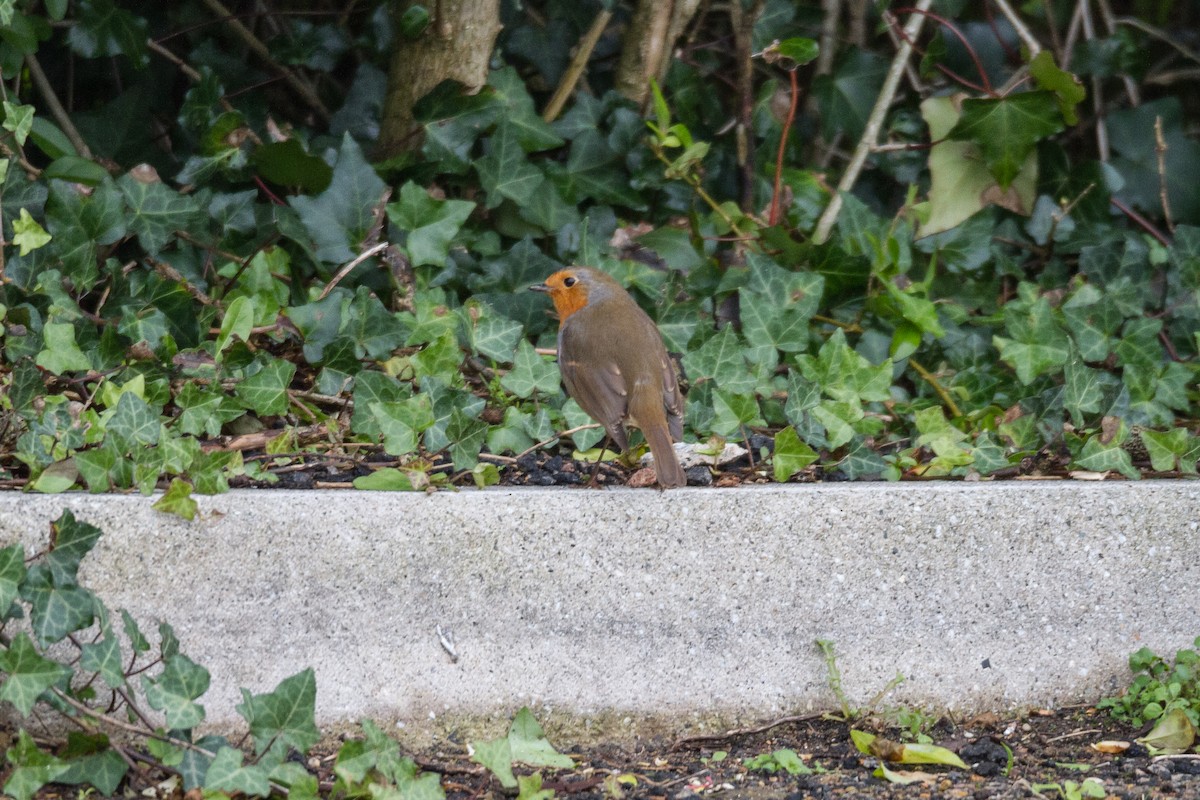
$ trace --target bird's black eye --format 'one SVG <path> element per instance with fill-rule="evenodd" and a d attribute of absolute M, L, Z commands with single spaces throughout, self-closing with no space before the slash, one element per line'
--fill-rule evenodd
<path fill-rule="evenodd" d="M 573 286 L 577 283 L 577 278 L 570 276 L 565 278 L 563 282 L 565 287 L 569 288 Z"/>

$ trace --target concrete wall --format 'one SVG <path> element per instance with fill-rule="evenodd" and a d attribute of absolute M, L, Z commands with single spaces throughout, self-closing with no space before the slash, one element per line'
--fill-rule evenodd
<path fill-rule="evenodd" d="M 888 701 L 972 712 L 1093 700 L 1127 682 L 1126 657 L 1143 644 L 1169 654 L 1200 636 L 1200 482 L 1089 483 L 1055 482 L 788 485 L 727 490 L 490 490 L 426 495 L 347 492 L 241 491 L 201 500 L 202 518 L 190 523 L 151 510 L 152 499 L 134 496 L 0 494 L 0 546 L 20 539 L 32 553 L 64 506 L 106 531 L 81 575 L 112 609 L 126 607 L 150 632 L 159 618 L 173 623 L 185 653 L 212 671 L 212 687 L 203 701 L 213 722 L 234 721 L 239 686 L 261 693 L 307 665 L 316 668 L 320 723 L 369 717 L 423 724 L 433 716 L 507 714 L 522 704 L 583 717 L 606 713 L 690 718 L 711 712 L 754 718 L 836 706 L 814 639 L 833 640 L 848 697 L 863 704 L 899 672 L 908 678 Z M 455 641 L 456 662 L 439 643 L 438 626 Z"/>

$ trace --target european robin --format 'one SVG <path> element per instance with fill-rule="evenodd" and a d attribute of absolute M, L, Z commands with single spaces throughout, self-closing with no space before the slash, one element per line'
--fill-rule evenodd
<path fill-rule="evenodd" d="M 646 313 L 616 280 L 600 270 L 587 267 L 573 267 L 556 272 L 530 290 L 548 293 L 559 316 L 558 361 L 566 391 L 587 414 L 602 424 L 610 438 L 623 452 L 628 449 L 627 423 L 640 427 L 654 457 L 654 466 L 659 483 L 665 488 L 683 486 L 687 482 L 671 443 L 682 438 L 683 402 L 678 383 L 660 333 Z"/>

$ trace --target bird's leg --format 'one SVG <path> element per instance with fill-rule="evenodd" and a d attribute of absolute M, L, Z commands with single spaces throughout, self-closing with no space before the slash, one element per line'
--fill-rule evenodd
<path fill-rule="evenodd" d="M 604 459 L 604 454 L 608 446 L 613 441 L 607 431 L 603 440 L 594 465 L 591 472 L 591 476 L 585 487 L 592 488 L 597 488 L 597 480 L 601 465 Z"/>

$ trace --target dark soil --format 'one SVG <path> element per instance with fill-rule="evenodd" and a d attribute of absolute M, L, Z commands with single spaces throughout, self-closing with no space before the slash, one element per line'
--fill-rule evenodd
<path fill-rule="evenodd" d="M 623 745 L 599 743 L 583 747 L 559 747 L 577 761 L 574 770 L 542 770 L 543 786 L 560 798 L 662 798 L 666 800 L 712 797 L 746 800 L 786 800 L 848 798 L 888 799 L 961 798 L 996 800 L 1037 797 L 1071 800 L 1096 796 L 1076 793 L 1088 777 L 1101 782 L 1106 798 L 1200 800 L 1200 755 L 1152 758 L 1134 739 L 1145 734 L 1090 708 L 1071 708 L 1008 719 L 987 714 L 959 724 L 942 720 L 926 731 L 935 743 L 955 751 L 969 767 L 969 771 L 933 766 L 892 764 L 893 770 L 923 770 L 930 779 L 909 785 L 892 784 L 873 776 L 879 761 L 856 750 L 849 737 L 853 726 L 899 742 L 901 731 L 814 717 L 792 718 L 715 736 L 638 739 Z M 452 800 L 511 797 L 491 774 L 471 760 L 464 745 L 447 739 L 444 745 L 413 757 L 424 770 L 440 773 L 446 796 Z M 199 792 L 185 794 L 165 781 L 168 773 L 139 764 L 119 790 L 119 796 L 183 800 L 200 800 Z M 330 739 L 301 761 L 318 777 L 324 797 L 333 797 L 333 767 L 341 742 Z M 795 775 L 749 768 L 745 761 L 783 749 L 794 751 L 811 773 Z M 53 800 L 84 797 L 77 786 L 49 785 L 37 794 L 38 800 Z M 1129 743 L 1124 754 L 1106 754 L 1093 747 L 1104 740 Z M 9 778 L 10 765 L 1 764 L 0 787 Z M 0 727 L 0 740 L 12 741 L 12 731 Z M 521 776 L 535 772 L 518 766 L 514 771 Z"/>
<path fill-rule="evenodd" d="M 1088 777 L 1101 781 L 1107 798 L 1177 798 L 1181 800 L 1200 799 L 1200 756 L 1155 758 L 1133 740 L 1142 733 L 1090 708 L 1072 708 L 1005 720 L 988 714 L 958 725 L 942 721 L 928 731 L 935 743 L 952 749 L 971 767 L 970 771 L 933 766 L 891 765 L 894 770 L 923 770 L 933 776 L 929 783 L 892 784 L 873 776 L 878 760 L 860 753 L 850 741 L 850 724 L 816 717 L 710 737 L 641 741 L 631 746 L 598 745 L 567 750 L 579 766 L 572 772 L 543 771 L 544 788 L 553 789 L 557 797 L 584 798 L 614 797 L 606 791 L 606 780 L 615 775 L 633 775 L 637 784 L 620 783 L 626 797 L 675 799 L 709 796 L 750 800 L 818 798 L 948 798 L 997 799 L 1040 797 L 1068 799 Z M 472 798 L 503 795 L 499 784 L 462 752 L 449 749 L 419 758 L 423 767 L 440 772 L 449 798 Z M 745 760 L 786 748 L 794 751 L 814 773 L 797 775 L 746 768 Z M 1104 754 L 1092 746 L 1103 741 L 1122 741 L 1131 745 L 1122 755 Z M 899 740 L 899 730 L 881 730 L 876 733 Z"/>

